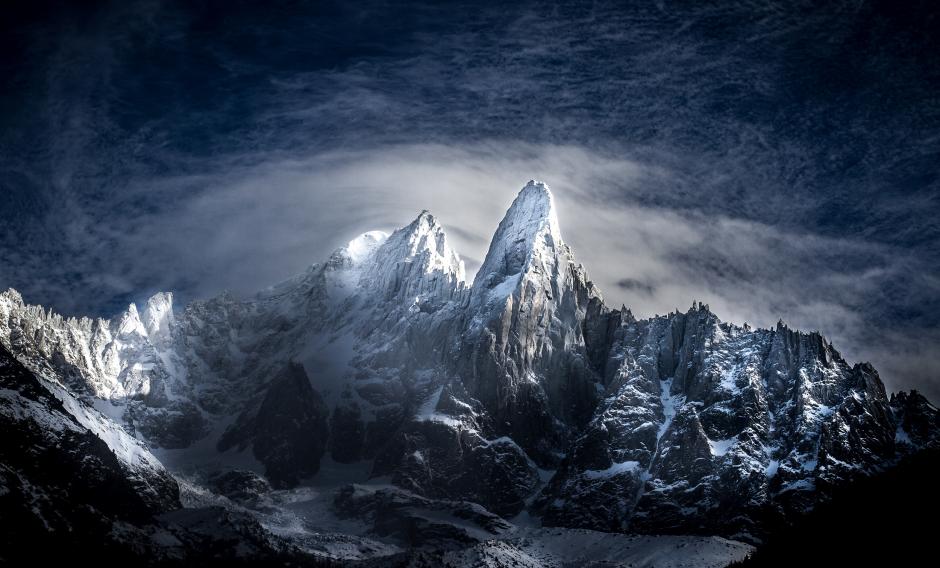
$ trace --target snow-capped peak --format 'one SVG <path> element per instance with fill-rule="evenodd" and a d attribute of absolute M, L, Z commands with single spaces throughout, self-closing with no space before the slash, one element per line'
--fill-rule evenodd
<path fill-rule="evenodd" d="M 548 230 L 557 245 L 562 244 L 562 240 L 553 195 L 550 189 L 545 183 L 535 180 L 530 180 L 518 195 L 507 214 L 514 212 L 522 217 L 523 223 L 534 223 L 538 225 L 540 230 Z"/>
<path fill-rule="evenodd" d="M 348 269 L 360 269 L 371 261 L 379 247 L 388 239 L 389 234 L 383 231 L 374 230 L 363 233 L 351 240 L 344 246 L 333 252 L 326 265 L 328 269 L 348 271 Z"/>
<path fill-rule="evenodd" d="M 629 531 L 712 530 L 721 534 L 758 534 L 761 510 L 781 511 L 815 501 L 815 491 L 891 463 L 902 453 L 938 444 L 937 409 L 915 395 L 888 401 L 878 375 L 869 365 L 849 366 L 819 334 L 751 329 L 724 324 L 697 301 L 691 311 L 643 320 L 607 307 L 561 237 L 553 197 L 546 185 L 532 180 L 518 193 L 498 227 L 470 295 L 464 286 L 464 266 L 435 217 L 425 210 L 393 235 L 370 230 L 336 251 L 330 260 L 245 302 L 226 293 L 173 314 L 173 295 L 163 292 L 109 320 L 64 318 L 39 306 L 25 306 L 16 291 L 0 292 L 0 342 L 33 370 L 80 394 L 97 396 L 96 408 L 126 425 L 182 467 L 256 467 L 306 480 L 329 449 L 331 461 L 369 474 L 407 487 L 408 494 L 429 504 L 440 495 L 454 495 L 486 513 L 540 515 L 546 526 L 562 524 Z M 64 408 L 114 448 L 116 456 L 139 470 L 151 464 L 149 455 L 101 414 L 74 411 L 62 396 Z M 239 446 L 239 452 L 223 450 L 221 437 Z"/>
<path fill-rule="evenodd" d="M 506 277 L 521 273 L 527 266 L 531 257 L 544 249 L 558 250 L 563 244 L 553 197 L 551 191 L 544 183 L 531 180 L 518 194 L 497 228 L 487 254 L 474 282 L 474 289 L 490 289 L 504 281 Z"/>
<path fill-rule="evenodd" d="M 407 226 L 395 232 L 389 239 L 387 245 L 382 248 L 379 254 L 390 253 L 403 259 L 411 260 L 424 255 L 427 262 L 423 269 L 427 272 L 441 271 L 453 276 L 456 281 L 463 282 L 465 278 L 465 270 L 464 263 L 456 252 L 450 248 L 444 229 L 433 215 L 428 211 L 424 209 L 414 221 Z"/>
<path fill-rule="evenodd" d="M 341 303 L 359 288 L 362 275 L 369 273 L 377 251 L 387 240 L 389 235 L 383 231 L 374 230 L 363 233 L 350 241 L 343 247 L 335 251 L 331 256 L 325 267 L 328 274 L 330 296 Z"/>
<path fill-rule="evenodd" d="M 447 300 L 464 288 L 465 266 L 457 253 L 450 247 L 444 229 L 431 213 L 424 209 L 412 223 L 394 232 L 375 252 L 374 270 L 365 271 L 362 276 L 364 286 L 377 285 L 387 300 L 396 297 L 413 299 L 420 296 L 428 297 L 433 296 Z"/>

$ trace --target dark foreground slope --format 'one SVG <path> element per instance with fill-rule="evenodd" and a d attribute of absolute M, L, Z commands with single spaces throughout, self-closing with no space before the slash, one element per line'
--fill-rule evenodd
<path fill-rule="evenodd" d="M 831 501 L 818 507 L 790 527 L 778 529 L 748 560 L 730 565 L 737 568 L 808 566 L 915 566 L 936 564 L 940 545 L 937 539 L 940 526 L 940 489 L 937 482 L 937 472 L 940 467 L 940 449 L 932 448 L 905 458 L 898 466 L 876 476 L 860 480 L 837 491 Z"/>

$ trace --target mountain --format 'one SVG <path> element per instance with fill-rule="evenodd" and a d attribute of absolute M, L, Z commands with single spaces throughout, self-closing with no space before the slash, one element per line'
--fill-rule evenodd
<path fill-rule="evenodd" d="M 640 320 L 627 309 L 611 309 L 563 239 L 552 193 L 543 183 L 531 181 L 521 190 L 498 226 L 478 275 L 468 284 L 462 260 L 450 246 L 442 225 L 427 210 L 397 232 L 367 232 L 298 276 L 243 300 L 226 293 L 176 310 L 171 293 L 153 295 L 141 312 L 134 304 L 113 319 L 66 318 L 27 303 L 13 289 L 0 294 L 0 343 L 42 381 L 98 413 L 101 421 L 146 445 L 187 486 L 209 486 L 221 478 L 240 504 L 222 501 L 327 557 L 350 558 L 352 545 L 335 545 L 351 537 L 360 549 L 392 550 L 370 540 L 375 534 L 422 546 L 404 526 L 433 528 L 440 542 L 478 542 L 503 538 L 530 523 L 570 530 L 728 537 L 751 543 L 830 498 L 839 487 L 890 468 L 902 458 L 937 446 L 940 412 L 916 392 L 888 396 L 876 371 L 868 363 L 850 365 L 824 337 L 787 328 L 755 329 L 723 322 L 705 306 Z M 310 545 L 311 531 L 284 526 L 297 499 L 338 518 L 316 534 L 331 534 L 333 544 Z M 349 484 L 324 511 L 319 497 L 302 497 L 306 487 L 325 492 L 339 477 Z M 346 523 L 351 517 L 367 523 L 359 535 Z M 505 540 L 514 553 L 523 545 Z M 17 398 L 9 408 L 31 404 Z"/>

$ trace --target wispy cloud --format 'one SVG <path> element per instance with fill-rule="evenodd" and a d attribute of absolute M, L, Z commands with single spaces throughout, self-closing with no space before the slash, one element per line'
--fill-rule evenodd
<path fill-rule="evenodd" d="M 906 275 L 927 269 L 903 249 L 859 240 L 824 237 L 718 215 L 638 205 L 646 199 L 647 182 L 664 176 L 662 169 L 576 147 L 495 141 L 471 146 L 404 145 L 358 151 L 334 152 L 191 177 L 165 178 L 147 187 L 147 191 L 173 195 L 185 187 L 199 186 L 205 189 L 169 209 L 114 219 L 99 227 L 86 227 L 85 248 L 90 256 L 107 254 L 112 268 L 95 273 L 96 284 L 122 291 L 132 288 L 141 295 L 156 288 L 181 289 L 184 297 L 207 296 L 226 288 L 247 295 L 320 261 L 354 235 L 370 229 L 392 229 L 406 224 L 424 207 L 437 214 L 473 270 L 483 258 L 492 231 L 522 183 L 535 176 L 553 186 L 560 211 L 563 236 L 612 305 L 625 304 L 641 317 L 687 308 L 694 299 L 707 302 L 723 319 L 771 327 L 779 317 L 798 328 L 822 330 L 852 359 L 872 359 L 901 376 L 904 361 L 919 374 L 935 370 L 929 334 L 890 317 L 937 288 L 923 289 L 918 281 L 904 287 Z M 906 345 L 903 360 L 872 345 Z M 899 297 L 883 298 L 883 292 L 900 284 Z M 888 375 L 889 385 L 904 384 Z"/>
<path fill-rule="evenodd" d="M 773 5 L 644 5 L 625 10 L 619 3 L 534 3 L 515 6 L 366 5 L 301 16 L 274 7 L 264 13 L 235 4 L 224 13 L 140 2 L 22 26 L 9 36 L 29 47 L 11 64 L 10 85 L 0 136 L 0 285 L 21 287 L 28 298 L 71 313 L 106 313 L 158 289 L 175 289 L 185 298 L 210 296 L 225 288 L 246 294 L 298 272 L 363 230 L 400 227 L 426 207 L 439 216 L 472 271 L 483 258 L 491 232 L 519 187 L 531 177 L 542 178 L 556 191 L 564 236 L 612 304 L 625 303 L 640 315 L 663 313 L 702 299 L 725 319 L 767 326 L 781 317 L 796 327 L 822 330 L 852 359 L 873 359 L 892 386 L 918 385 L 940 399 L 934 353 L 940 345 L 940 206 L 936 168 L 940 111 L 935 95 L 935 34 L 912 34 L 911 23 L 875 13 L 867 3 L 836 4 L 796 14 Z"/>

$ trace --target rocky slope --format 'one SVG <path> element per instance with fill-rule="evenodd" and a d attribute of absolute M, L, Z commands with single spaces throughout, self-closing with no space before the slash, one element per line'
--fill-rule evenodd
<path fill-rule="evenodd" d="M 834 487 L 892 466 L 900 457 L 938 443 L 938 410 L 915 392 L 887 396 L 876 371 L 867 364 L 849 365 L 824 337 L 787 328 L 755 329 L 724 323 L 704 305 L 651 319 L 636 319 L 627 309 L 610 309 L 562 239 L 553 197 L 545 184 L 529 182 L 500 222 L 478 276 L 468 285 L 462 260 L 450 247 L 441 224 L 427 211 L 395 233 L 368 232 L 295 278 L 243 300 L 227 294 L 175 310 L 170 293 L 153 296 L 141 312 L 133 305 L 112 320 L 65 318 L 27 303 L 13 290 L 0 294 L 0 342 L 30 369 L 103 410 L 159 452 L 170 469 L 198 467 L 215 474 L 244 466 L 265 474 L 276 489 L 317 483 L 321 463 L 366 464 L 374 477 L 422 500 L 424 510 L 439 511 L 450 503 L 469 503 L 508 519 L 522 512 L 550 525 L 609 531 L 720 535 L 753 540 L 769 525 L 823 501 Z"/>
<path fill-rule="evenodd" d="M 218 508 L 182 508 L 178 483 L 144 447 L 110 420 L 72 396 L 65 388 L 37 377 L 0 345 L 0 426 L 4 434 L 0 439 L 0 564 L 19 565 L 73 561 L 78 550 L 94 559 L 96 565 L 190 566 L 273 565 L 283 562 L 313 566 L 319 563 L 265 530 L 252 516 Z"/>
<path fill-rule="evenodd" d="M 175 481 L 152 455 L 111 422 L 54 385 L 46 385 L 18 362 L 0 345 L 0 418 L 4 434 L 0 443 L 0 500 L 3 504 L 3 535 L 9 544 L 39 534 L 73 533 L 98 529 L 106 534 L 114 521 L 140 522 L 160 513 L 179 508 L 179 492 Z"/>
<path fill-rule="evenodd" d="M 263 399 L 257 408 L 250 408 L 241 414 L 218 442 L 218 450 L 223 452 L 236 445 L 243 448 L 251 444 L 255 458 L 265 466 L 265 474 L 274 487 L 288 487 L 297 485 L 300 478 L 315 475 L 319 469 L 320 461 L 325 451 L 329 433 L 328 422 L 329 411 L 319 394 L 311 387 L 309 379 L 302 366 L 291 362 L 269 385 Z"/>

